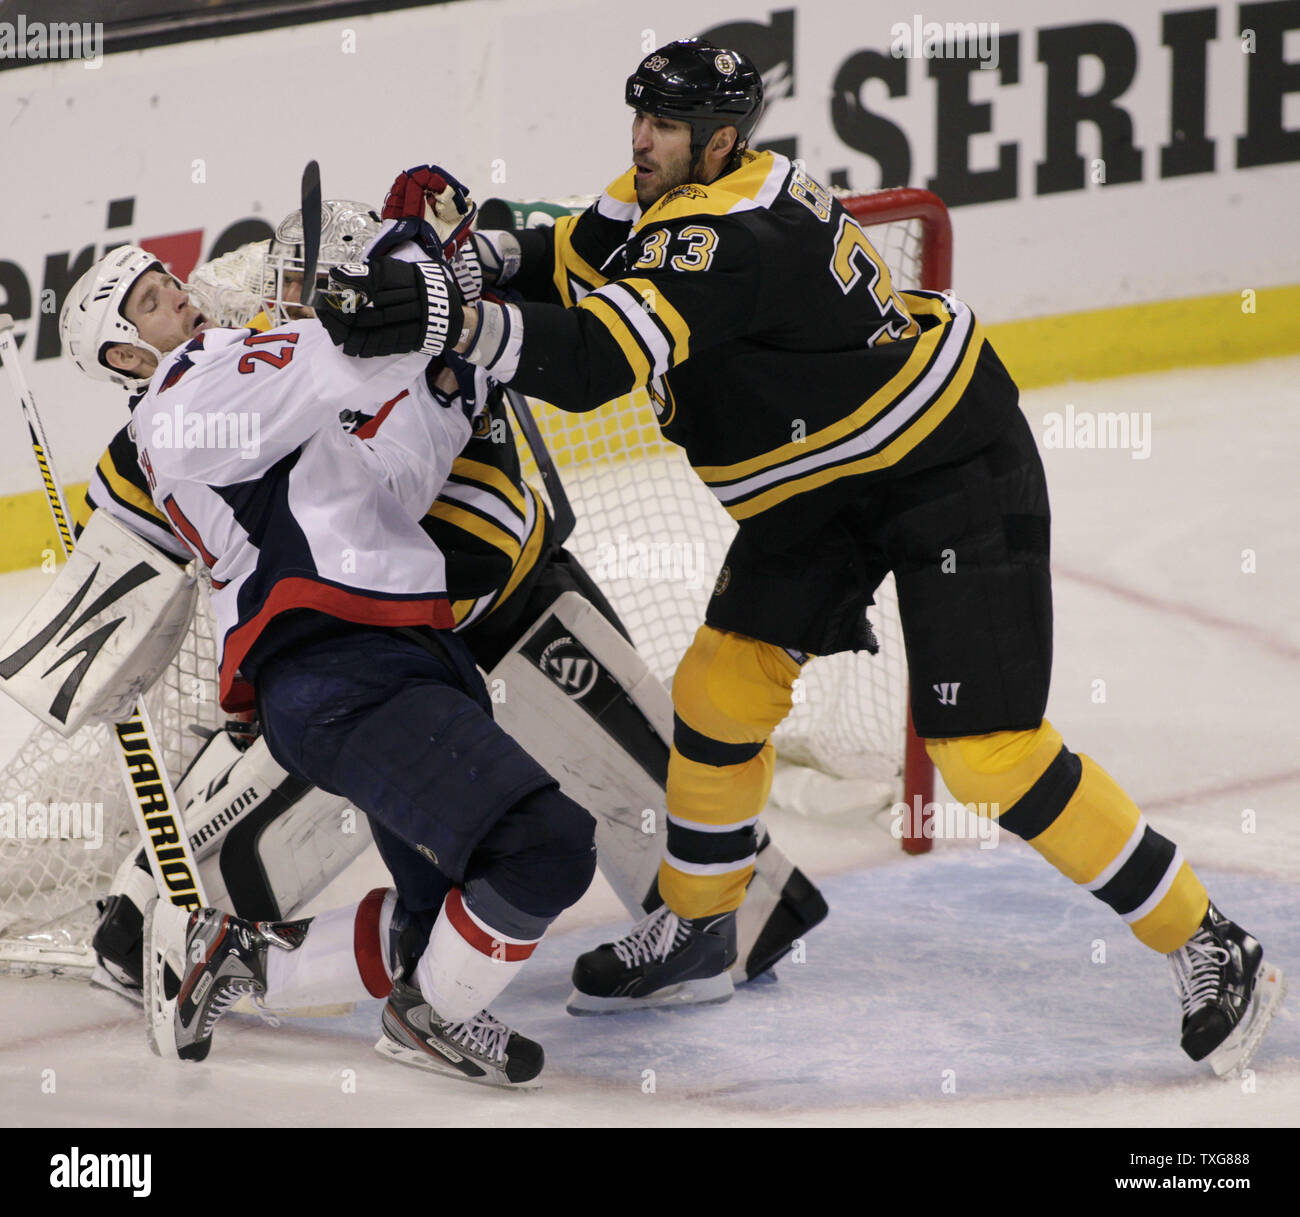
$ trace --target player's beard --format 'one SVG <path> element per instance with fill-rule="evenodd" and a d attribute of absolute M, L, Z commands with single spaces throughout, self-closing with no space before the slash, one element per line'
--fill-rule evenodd
<path fill-rule="evenodd" d="M 666 194 L 682 185 L 700 180 L 700 165 L 698 159 L 693 159 L 689 148 L 680 157 L 661 164 L 648 181 L 636 180 L 635 186 L 638 202 L 643 212 L 647 211 Z"/>

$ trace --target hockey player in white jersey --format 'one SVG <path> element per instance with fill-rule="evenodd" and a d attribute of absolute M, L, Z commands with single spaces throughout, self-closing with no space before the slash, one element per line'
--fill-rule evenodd
<path fill-rule="evenodd" d="M 493 390 L 477 431 L 454 466 L 445 494 L 420 523 L 445 554 L 457 627 L 491 681 L 504 681 L 512 695 L 495 709 L 498 722 L 557 777 L 563 790 L 595 815 L 601 869 L 634 917 L 657 904 L 657 839 L 644 831 L 644 808 L 661 806 L 673 714 L 669 695 L 634 653 L 613 610 L 578 562 L 561 547 L 545 504 L 522 479 L 500 390 Z M 277 766 L 260 739 L 243 751 L 231 731 L 215 735 L 177 789 L 211 902 L 256 920 L 290 916 L 361 852 L 369 838 L 338 831 L 345 800 L 309 786 Z M 276 323 L 294 315 L 302 222 L 295 212 L 280 225 L 271 249 L 246 248 L 198 270 L 189 285 L 192 297 L 220 324 L 270 323 L 253 317 L 269 298 Z M 764 835 L 743 923 L 734 980 L 742 982 L 766 970 L 826 914 L 826 905 L 815 888 Z M 120 433 L 101 462 L 89 489 L 87 507 L 106 510 L 165 549 L 184 553 L 150 499 L 129 438 Z M 141 913 L 153 886 L 147 871 L 128 862 L 120 871 L 94 941 L 101 961 L 127 989 L 139 984 Z M 340 263 L 376 234 L 379 225 L 363 205 L 331 200 L 326 207 L 319 268 Z M 325 1005 L 387 994 L 387 978 L 359 957 L 350 976 L 321 977 L 317 991 L 297 990 L 290 1005 Z M 558 635 L 569 638 L 559 657 L 579 655 L 601 673 L 600 685 L 577 699 L 561 682 L 562 667 L 542 662 Z M 366 960 L 383 957 L 373 899 L 353 907 L 354 935 Z M 509 555 L 502 555 L 500 522 L 511 520 L 515 502 L 534 513 Z M 352 416 L 353 433 L 367 433 L 377 409 Z"/>
<path fill-rule="evenodd" d="M 485 1008 L 517 972 L 556 915 L 583 894 L 594 871 L 593 821 L 491 718 L 488 696 L 467 649 L 453 634 L 443 555 L 418 524 L 472 430 L 463 397 L 418 354 L 366 365 L 336 354 L 317 322 L 297 322 L 268 333 L 208 329 L 180 285 L 143 251 L 124 246 L 100 261 L 70 294 L 61 330 L 76 362 L 150 382 L 133 415 L 136 446 L 155 503 L 213 577 L 213 605 L 222 642 L 220 685 L 223 708 L 235 711 L 258 705 L 269 749 L 280 765 L 365 811 L 399 896 L 374 912 L 399 946 L 379 1049 L 399 1060 L 501 1085 L 529 1084 L 541 1070 L 542 1048 L 494 1020 Z M 146 920 L 153 961 L 146 972 L 146 1004 L 156 1045 L 195 1060 L 206 1055 L 216 1019 L 238 995 L 293 987 L 303 926 L 243 923 L 216 911 L 187 915 L 156 903 Z M 387 401 L 380 442 L 349 436 L 338 425 L 339 411 Z"/>

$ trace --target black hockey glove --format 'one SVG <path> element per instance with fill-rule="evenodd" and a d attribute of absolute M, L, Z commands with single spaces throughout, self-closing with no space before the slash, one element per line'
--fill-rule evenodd
<path fill-rule="evenodd" d="M 367 263 L 339 266 L 330 271 L 330 278 L 339 288 L 319 295 L 316 306 L 318 316 L 334 343 L 350 356 L 370 357 L 419 352 L 434 357 L 455 344 L 463 327 L 463 301 L 455 278 L 445 263 L 426 262 L 414 263 L 382 256 Z"/>

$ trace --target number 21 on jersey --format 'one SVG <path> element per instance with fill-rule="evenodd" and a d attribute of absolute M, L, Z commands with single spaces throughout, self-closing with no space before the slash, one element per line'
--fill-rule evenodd
<path fill-rule="evenodd" d="M 865 288 L 871 293 L 883 324 L 870 337 L 868 345 L 873 346 L 882 341 L 912 337 L 919 331 L 898 295 L 894 292 L 890 273 L 858 223 L 847 212 L 841 215 L 829 267 L 841 290 L 847 295 L 865 279 Z"/>

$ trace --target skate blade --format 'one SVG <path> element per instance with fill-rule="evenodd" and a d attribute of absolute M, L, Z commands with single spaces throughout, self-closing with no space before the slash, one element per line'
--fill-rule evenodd
<path fill-rule="evenodd" d="M 138 1008 L 143 1006 L 143 990 L 127 986 L 118 981 L 115 977 L 100 965 L 96 965 L 91 974 L 89 982 L 92 987 L 111 992 L 123 998 Z"/>
<path fill-rule="evenodd" d="M 166 1059 L 179 1059 L 175 1031 L 176 996 L 167 997 L 166 973 L 170 971 L 176 981 L 176 994 L 184 974 L 184 951 L 190 912 L 156 898 L 148 906 L 143 923 L 144 965 L 144 987 L 143 1002 L 146 1025 L 146 1038 L 153 1053 Z"/>
<path fill-rule="evenodd" d="M 521 1082 L 513 1082 L 497 1071 L 489 1070 L 479 1077 L 473 1077 L 462 1072 L 450 1064 L 440 1062 L 436 1056 L 405 1046 L 383 1034 L 374 1047 L 378 1054 L 395 1062 L 438 1075 L 465 1082 L 505 1089 L 526 1091 L 540 1089 L 542 1085 L 540 1077 Z"/>
<path fill-rule="evenodd" d="M 1217 1076 L 1224 1078 L 1238 1076 L 1247 1069 L 1268 1025 L 1286 993 L 1286 979 L 1280 968 L 1265 961 L 1261 961 L 1250 1003 L 1242 1021 L 1230 1036 L 1206 1058 Z"/>
<path fill-rule="evenodd" d="M 642 997 L 599 997 L 583 993 L 575 988 L 565 1006 L 568 1013 L 578 1016 L 614 1014 L 635 1010 L 693 1005 L 709 1005 L 720 1004 L 730 999 L 734 993 L 734 984 L 731 973 L 727 971 L 713 977 L 701 978 L 666 987 Z"/>

